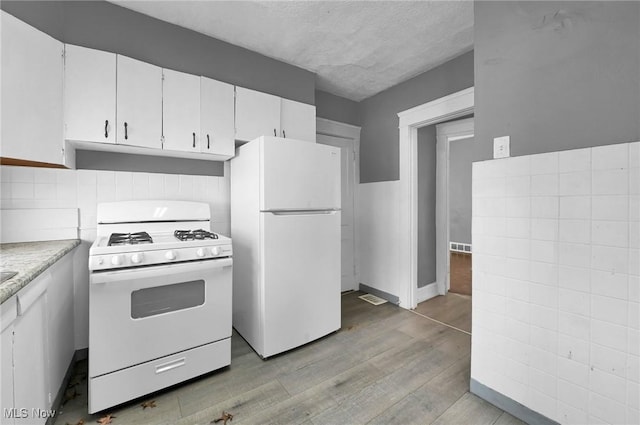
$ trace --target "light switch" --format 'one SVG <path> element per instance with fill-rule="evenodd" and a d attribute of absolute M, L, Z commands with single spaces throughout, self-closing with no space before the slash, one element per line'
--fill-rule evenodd
<path fill-rule="evenodd" d="M 510 136 L 503 136 L 501 137 L 497 137 L 493 139 L 494 143 L 494 150 L 493 157 L 494 159 L 501 158 L 505 158 L 510 156 Z"/>

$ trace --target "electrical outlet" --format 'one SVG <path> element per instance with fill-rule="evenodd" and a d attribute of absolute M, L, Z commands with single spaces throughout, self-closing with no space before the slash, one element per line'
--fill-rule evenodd
<path fill-rule="evenodd" d="M 493 157 L 494 159 L 501 158 L 505 158 L 510 156 L 510 136 L 503 136 L 501 137 L 497 137 L 493 139 L 494 143 L 494 148 Z"/>

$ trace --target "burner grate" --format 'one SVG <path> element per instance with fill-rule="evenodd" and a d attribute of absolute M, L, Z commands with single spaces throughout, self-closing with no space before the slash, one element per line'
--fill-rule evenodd
<path fill-rule="evenodd" d="M 108 245 L 109 246 L 129 245 L 149 243 L 153 243 L 151 236 L 146 232 L 138 232 L 134 233 L 112 233 L 109 238 Z"/>
<path fill-rule="evenodd" d="M 178 239 L 182 241 L 195 240 L 214 239 L 218 239 L 218 235 L 212 232 L 206 231 L 202 229 L 196 230 L 174 230 L 174 236 Z"/>

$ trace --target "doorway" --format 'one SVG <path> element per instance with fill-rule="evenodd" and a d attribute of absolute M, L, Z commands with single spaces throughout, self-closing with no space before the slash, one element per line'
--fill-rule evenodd
<path fill-rule="evenodd" d="M 471 332 L 471 178 L 473 151 L 474 122 L 472 117 L 421 127 L 418 131 L 418 174 L 418 290 L 426 283 L 436 279 L 436 268 L 440 268 L 441 282 L 434 283 L 438 290 L 438 295 L 425 301 L 419 300 L 415 309 L 416 313 L 466 333 Z M 446 255 L 437 256 L 440 263 L 436 264 L 436 247 L 438 243 L 451 248 Z"/>
<path fill-rule="evenodd" d="M 356 253 L 356 216 L 357 185 L 359 181 L 359 162 L 358 157 L 360 128 L 355 126 L 324 119 L 318 118 L 316 139 L 317 143 L 338 147 L 341 151 L 341 288 L 342 292 L 356 290 L 358 286 L 358 277 Z"/>
<path fill-rule="evenodd" d="M 448 224 L 442 223 L 440 214 L 437 215 L 436 264 L 436 282 L 418 289 L 418 248 L 417 226 L 418 216 L 417 183 L 417 148 L 418 128 L 440 123 L 472 114 L 474 109 L 474 86 L 452 94 L 398 113 L 399 121 L 399 194 L 400 215 L 398 228 L 399 250 L 398 278 L 405 289 L 400 295 L 400 305 L 405 308 L 415 309 L 418 302 L 446 293 L 446 279 L 448 275 L 449 249 L 446 233 L 448 233 Z"/>

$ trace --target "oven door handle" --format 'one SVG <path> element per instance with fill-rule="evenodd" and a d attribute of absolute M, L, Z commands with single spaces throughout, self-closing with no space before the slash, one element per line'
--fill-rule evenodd
<path fill-rule="evenodd" d="M 185 273 L 200 272 L 209 273 L 213 270 L 227 268 L 232 266 L 232 257 L 195 262 L 173 263 L 155 266 L 131 268 L 104 272 L 95 272 L 91 274 L 91 284 L 102 284 L 140 279 L 145 279 Z"/>

